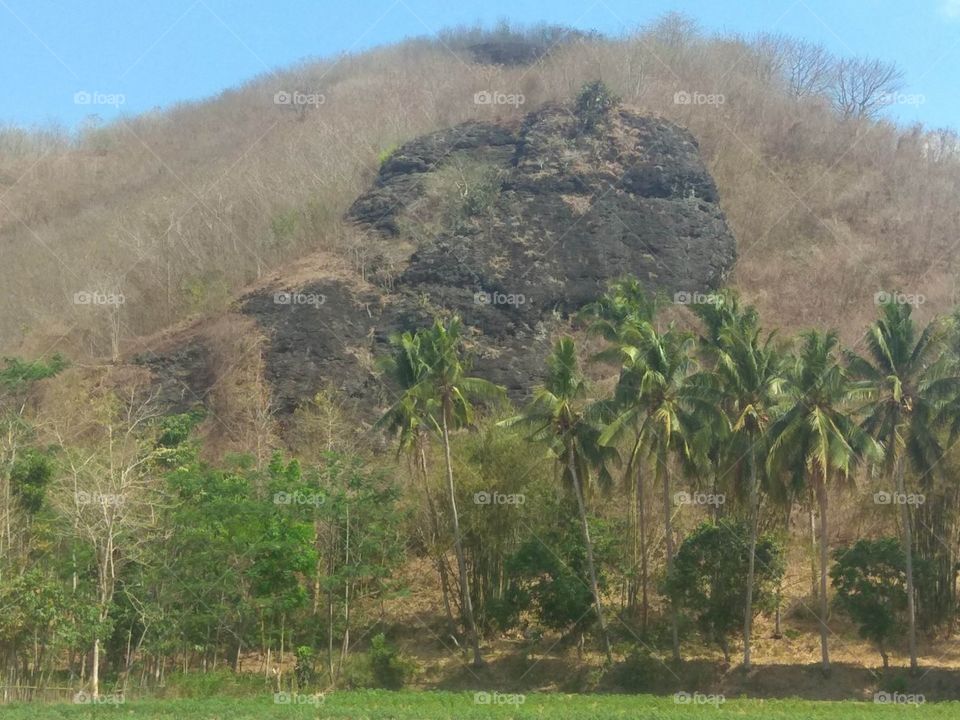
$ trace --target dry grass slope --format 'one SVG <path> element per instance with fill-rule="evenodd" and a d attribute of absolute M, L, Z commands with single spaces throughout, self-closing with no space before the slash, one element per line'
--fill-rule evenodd
<path fill-rule="evenodd" d="M 686 125 L 696 135 L 720 190 L 723 206 L 739 242 L 741 259 L 733 281 L 764 313 L 768 322 L 790 330 L 814 324 L 838 326 L 851 344 L 874 313 L 873 293 L 889 286 L 925 296 L 924 314 L 943 311 L 956 302 L 956 245 L 960 240 L 960 170 L 956 134 L 838 115 L 824 96 L 792 90 L 784 40 L 703 36 L 684 20 L 671 18 L 615 40 L 576 35 L 530 66 L 478 64 L 467 48 L 484 37 L 468 30 L 300 66 L 257 78 L 213 99 L 84 129 L 75 139 L 56 131 L 0 130 L 0 287 L 0 351 L 39 354 L 58 348 L 77 358 L 99 358 L 144 351 L 147 336 L 184 319 L 220 313 L 240 289 L 314 250 L 334 253 L 362 270 L 364 242 L 341 222 L 346 207 L 370 182 L 380 160 L 399 142 L 470 119 L 515 119 L 543 102 L 570 99 L 585 82 L 600 77 L 631 105 Z M 524 95 L 523 106 L 475 104 L 474 94 L 483 90 Z M 123 293 L 123 305 L 75 304 L 76 292 Z M 275 104 L 276 92 L 322 95 L 314 105 Z M 677 103 L 677 93 L 723 95 L 723 103 Z"/>

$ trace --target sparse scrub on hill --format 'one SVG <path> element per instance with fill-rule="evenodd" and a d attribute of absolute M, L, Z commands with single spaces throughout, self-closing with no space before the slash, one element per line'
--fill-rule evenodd
<path fill-rule="evenodd" d="M 219 303 L 187 290 L 215 274 L 234 291 L 287 261 L 318 249 L 348 254 L 352 240 L 339 218 L 370 178 L 383 151 L 421 134 L 469 119 L 515 118 L 543 102 L 574 98 L 584 83 L 598 77 L 627 104 L 677 121 L 694 131 L 717 182 L 726 214 L 741 246 L 735 281 L 778 324 L 796 328 L 816 321 L 837 323 L 846 339 L 869 318 L 863 302 L 881 287 L 896 284 L 926 295 L 928 309 L 945 309 L 954 296 L 952 244 L 960 232 L 960 217 L 952 210 L 960 181 L 959 144 L 954 131 L 897 127 L 873 116 L 896 85 L 896 72 L 880 62 L 832 59 L 816 47 L 779 37 L 705 36 L 683 18 L 672 17 L 616 39 L 571 33 L 533 66 L 482 64 L 463 48 L 516 32 L 451 31 L 440 41 L 420 40 L 271 73 L 212 99 L 88 128 L 74 137 L 58 130 L 0 132 L 0 180 L 6 187 L 0 233 L 4 247 L 0 332 L 5 347 L 46 350 L 52 342 L 86 356 L 109 356 L 117 339 L 125 351 L 137 351 L 137 338 L 191 315 L 218 311 Z M 75 293 L 101 289 L 127 297 L 119 322 L 111 326 L 103 306 L 74 304 Z M 473 98 L 480 91 L 523 94 L 524 105 L 477 105 Z M 274 101 L 282 91 L 316 98 L 295 108 Z M 296 215 L 299 221 L 276 232 L 276 219 Z M 542 32 L 546 44 L 563 33 Z"/>

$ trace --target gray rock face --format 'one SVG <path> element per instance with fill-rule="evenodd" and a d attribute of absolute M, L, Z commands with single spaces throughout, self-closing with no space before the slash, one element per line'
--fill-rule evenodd
<path fill-rule="evenodd" d="M 719 206 L 717 189 L 703 163 L 694 137 L 668 121 L 618 109 L 593 130 L 581 133 L 579 120 L 565 106 L 548 106 L 528 115 L 517 128 L 473 122 L 416 139 L 398 149 L 383 165 L 370 190 L 355 201 L 347 215 L 367 236 L 375 257 L 400 246 L 414 248 L 408 259 L 380 290 L 360 291 L 321 277 L 298 290 L 328 297 L 321 307 L 277 306 L 271 294 L 279 287 L 243 298 L 239 310 L 254 318 L 269 339 L 267 366 L 278 410 L 287 414 L 327 381 L 373 405 L 385 399 L 374 377 L 351 358 L 359 347 L 372 357 L 385 351 L 389 334 L 427 324 L 437 310 L 457 311 L 476 332 L 474 372 L 505 386 L 518 399 L 540 380 L 552 330 L 568 315 L 602 294 L 610 281 L 628 273 L 639 277 L 653 292 L 706 291 L 722 286 L 736 259 L 735 243 Z M 154 361 L 155 366 L 170 374 L 170 361 Z"/>

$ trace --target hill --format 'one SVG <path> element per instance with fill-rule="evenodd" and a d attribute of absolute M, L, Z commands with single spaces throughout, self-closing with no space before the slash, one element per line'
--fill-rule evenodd
<path fill-rule="evenodd" d="M 952 131 L 897 127 L 876 115 L 838 106 L 826 75 L 803 82 L 812 48 L 784 37 L 703 36 L 690 22 L 671 16 L 659 23 L 618 39 L 579 34 L 558 42 L 514 32 L 487 34 L 462 31 L 291 68 L 258 78 L 218 97 L 104 125 L 92 122 L 74 138 L 54 130 L 30 132 L 11 128 L 0 133 L 0 192 L 4 192 L 0 235 L 5 261 L 0 269 L 2 351 L 35 354 L 61 349 L 77 359 L 118 358 L 148 351 L 153 334 L 191 319 L 217 317 L 239 296 L 288 264 L 320 251 L 365 279 L 369 240 L 343 220 L 355 199 L 364 193 L 393 149 L 414 139 L 469 121 L 519 123 L 528 112 L 573 98 L 584 83 L 599 77 L 642 116 L 662 118 L 690 130 L 719 191 L 722 209 L 739 244 L 739 265 L 729 280 L 760 308 L 768 324 L 791 330 L 815 324 L 837 326 L 854 343 L 875 311 L 874 293 L 894 287 L 924 298 L 923 313 L 942 311 L 954 302 L 955 252 L 960 216 L 955 199 L 960 185 L 956 135 Z M 123 306 L 76 302 L 78 294 L 123 295 Z M 512 47 L 508 61 L 477 47 Z M 476 102 L 486 96 L 514 101 Z M 515 43 L 535 49 L 521 54 Z"/>

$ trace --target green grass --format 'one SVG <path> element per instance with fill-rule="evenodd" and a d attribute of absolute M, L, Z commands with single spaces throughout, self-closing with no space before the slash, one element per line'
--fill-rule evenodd
<path fill-rule="evenodd" d="M 476 703 L 474 693 L 350 691 L 331 693 L 318 704 L 275 704 L 272 696 L 250 699 L 192 699 L 132 701 L 117 705 L 14 705 L 0 708 L 2 720 L 97 720 L 113 718 L 131 720 L 310 720 L 328 718 L 412 720 L 477 720 L 491 718 L 561 720 L 601 720 L 616 719 L 674 720 L 707 717 L 768 720 L 849 720 L 902 717 L 960 719 L 960 703 L 932 703 L 916 706 L 879 705 L 872 702 L 815 702 L 795 700 L 765 700 L 731 699 L 718 706 L 707 704 L 697 706 L 677 704 L 672 696 L 530 694 L 520 705 Z"/>

